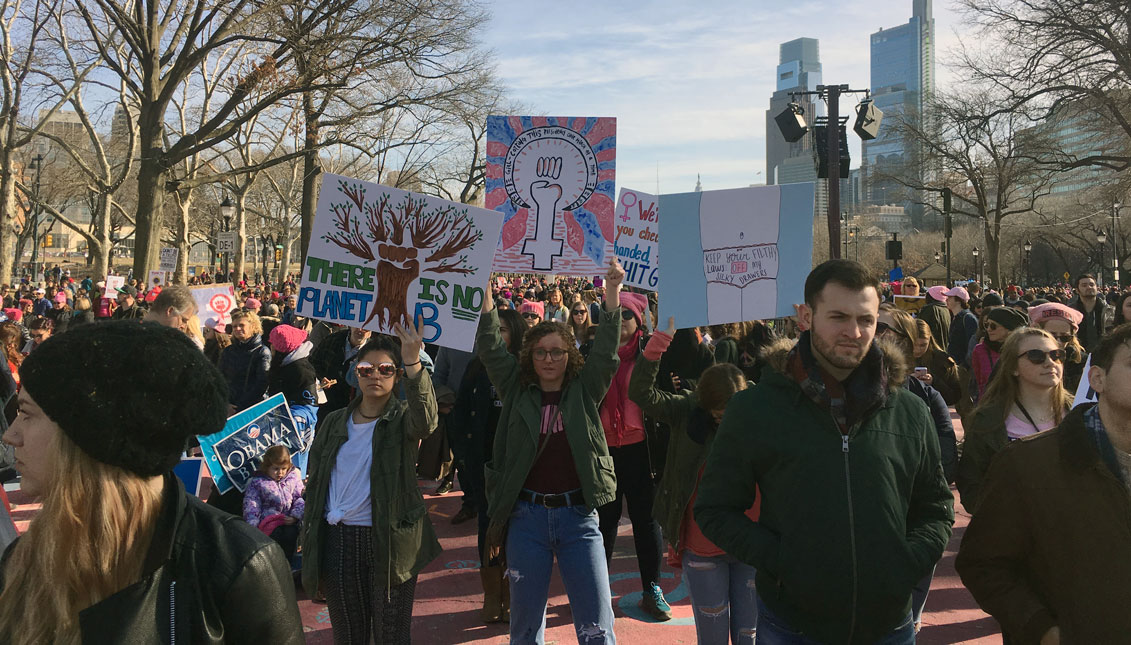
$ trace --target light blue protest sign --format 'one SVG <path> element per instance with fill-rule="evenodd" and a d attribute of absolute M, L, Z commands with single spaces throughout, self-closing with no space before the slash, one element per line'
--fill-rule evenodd
<path fill-rule="evenodd" d="M 802 302 L 804 281 L 812 267 L 814 183 L 781 185 L 664 195 L 659 196 L 660 231 L 658 252 L 663 264 L 659 279 L 659 318 L 662 322 L 674 315 L 677 328 L 775 318 L 793 315 L 793 304 Z"/>
<path fill-rule="evenodd" d="M 306 449 L 301 431 L 292 416 L 284 396 L 279 393 L 230 417 L 222 431 L 210 435 L 198 437 L 204 458 L 218 491 L 222 494 L 234 487 L 242 492 L 258 467 L 266 450 L 275 445 L 285 445 L 293 455 Z"/>

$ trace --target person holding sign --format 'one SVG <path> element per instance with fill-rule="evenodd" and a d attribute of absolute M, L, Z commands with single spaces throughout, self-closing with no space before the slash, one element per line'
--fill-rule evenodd
<path fill-rule="evenodd" d="M 423 320 L 415 330 L 393 325 L 400 342 L 378 334 L 358 351 L 356 370 L 359 394 L 345 407 L 330 414 L 317 432 L 309 455 L 306 500 L 303 521 L 303 587 L 310 595 L 324 589 L 335 643 L 409 643 L 417 574 L 440 553 L 440 547 L 416 482 L 415 459 L 419 441 L 431 435 L 438 425 L 438 410 L 430 377 L 421 365 Z M 396 396 L 402 379 L 407 393 L 403 401 Z"/>
<path fill-rule="evenodd" d="M 478 353 L 503 403 L 490 462 L 484 467 L 490 518 L 488 530 L 488 557 L 494 557 L 504 545 L 511 600 L 510 637 L 514 645 L 544 642 L 545 612 L 553 561 L 556 557 L 567 590 L 578 642 L 615 644 L 611 593 L 597 508 L 615 500 L 616 477 L 597 410 L 617 370 L 621 320 L 620 289 L 626 274 L 617 259 L 611 258 L 608 273 L 608 291 L 597 334 L 588 359 L 581 358 L 568 327 L 560 323 L 542 322 L 525 333 L 519 357 L 512 356 L 500 333 L 499 318 L 490 298 L 485 300 L 477 338 Z"/>
<path fill-rule="evenodd" d="M 213 642 L 302 644 L 304 638 L 291 575 L 280 546 L 241 519 L 206 506 L 188 493 L 173 470 L 189 437 L 214 433 L 223 428 L 227 414 L 226 387 L 221 375 L 183 333 L 157 325 L 129 321 L 80 326 L 47 341 L 21 366 L 20 415 L 2 438 L 15 450 L 23 491 L 44 504 L 22 537 L 6 551 L 0 573 L 0 642 L 19 644 L 96 642 L 119 643 Z"/>

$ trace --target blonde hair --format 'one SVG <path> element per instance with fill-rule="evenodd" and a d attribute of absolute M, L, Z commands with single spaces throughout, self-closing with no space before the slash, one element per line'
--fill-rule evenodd
<path fill-rule="evenodd" d="M 941 347 L 934 337 L 930 327 L 926 320 L 917 317 L 914 321 L 917 333 L 917 339 L 929 339 L 928 350 L 933 351 L 942 351 Z"/>
<path fill-rule="evenodd" d="M 236 309 L 231 314 L 231 325 L 235 325 L 236 320 L 241 319 L 247 319 L 251 333 L 254 335 L 263 333 L 262 323 L 258 315 L 252 311 L 243 309 Z"/>
<path fill-rule="evenodd" d="M 185 328 L 185 334 L 196 343 L 199 348 L 203 349 L 205 342 L 203 334 L 202 324 L 197 314 L 193 314 L 187 321 Z"/>
<path fill-rule="evenodd" d="M 1026 339 L 1032 337 L 1046 338 L 1058 348 L 1059 344 L 1051 334 L 1039 328 L 1029 327 L 1019 327 L 1012 331 L 1003 343 L 999 360 L 995 367 L 995 371 L 977 407 L 976 412 L 996 406 L 1003 408 L 1002 422 L 1008 417 L 1010 410 L 1019 393 L 1018 377 L 1014 375 L 1020 359 L 1019 346 Z M 1051 388 L 1049 404 L 1052 410 L 1056 424 L 1060 423 L 1073 401 L 1073 395 L 1064 388 L 1063 362 L 1060 385 Z"/>
<path fill-rule="evenodd" d="M 81 642 L 79 612 L 138 581 L 161 506 L 161 490 L 155 490 L 147 479 L 91 458 L 60 431 L 56 433 L 54 451 L 56 458 L 51 479 L 40 510 L 21 539 L 12 546 L 4 571 L 5 587 L 0 596 L 0 639 L 15 645 Z"/>

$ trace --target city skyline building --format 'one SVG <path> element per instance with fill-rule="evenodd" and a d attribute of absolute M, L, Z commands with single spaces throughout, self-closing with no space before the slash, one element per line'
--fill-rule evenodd
<path fill-rule="evenodd" d="M 935 87 L 935 45 L 932 0 L 912 0 L 912 16 L 907 23 L 892 28 L 882 29 L 870 35 L 870 92 L 875 105 L 885 113 L 885 125 L 905 117 L 923 129 L 929 118 L 928 109 Z M 861 166 L 863 202 L 875 205 L 902 205 L 907 209 L 916 228 L 923 228 L 925 222 L 924 196 L 889 178 L 910 168 L 919 174 L 920 180 L 926 179 L 931 170 L 920 167 L 921 156 L 917 144 L 904 138 L 895 127 L 882 127 L 876 139 L 863 142 Z"/>
<path fill-rule="evenodd" d="M 795 143 L 786 142 L 773 118 L 785 110 L 791 101 L 790 92 L 816 91 L 823 82 L 819 52 L 819 40 L 812 38 L 798 38 L 779 45 L 779 63 L 776 69 L 775 86 L 766 115 L 766 158 L 765 185 L 807 182 L 816 183 L 815 214 L 823 213 L 827 208 L 827 189 L 823 182 L 817 180 L 812 134 L 808 134 Z M 796 97 L 796 102 L 802 107 L 806 122 L 812 126 L 818 116 L 825 115 L 825 104 L 813 96 Z"/>

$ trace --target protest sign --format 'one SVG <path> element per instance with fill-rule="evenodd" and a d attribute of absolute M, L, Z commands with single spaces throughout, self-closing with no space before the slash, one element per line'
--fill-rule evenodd
<path fill-rule="evenodd" d="M 615 251 L 626 273 L 624 284 L 655 292 L 658 282 L 658 230 L 658 203 L 654 195 L 628 189 L 622 188 L 617 199 Z"/>
<path fill-rule="evenodd" d="M 118 290 L 125 286 L 125 276 L 117 276 L 107 275 L 105 279 L 105 286 L 106 284 L 105 295 L 112 297 L 116 297 Z"/>
<path fill-rule="evenodd" d="M 284 395 L 279 393 L 230 417 L 222 430 L 214 434 L 198 437 L 205 463 L 208 467 L 218 491 L 222 494 L 234 487 L 242 492 L 258 467 L 265 452 L 274 445 L 285 445 L 292 454 L 305 451 L 301 430 L 291 414 Z"/>
<path fill-rule="evenodd" d="M 659 248 L 664 266 L 659 278 L 660 292 L 677 296 L 659 298 L 659 320 L 674 316 L 678 328 L 780 317 L 793 315 L 793 305 L 802 301 L 804 282 L 812 266 L 814 183 L 782 185 L 666 195 L 659 196 L 659 212 L 663 217 Z"/>
<path fill-rule="evenodd" d="M 490 268 L 503 217 L 497 212 L 332 174 L 324 174 L 311 238 L 298 296 L 297 313 L 303 316 L 392 335 L 395 323 L 407 326 L 422 320 L 425 342 L 467 351 L 472 349 L 482 301 L 490 276 Z"/>
<path fill-rule="evenodd" d="M 616 138 L 616 118 L 570 117 L 487 116 L 486 192 L 485 205 L 504 214 L 504 223 L 493 266 L 498 272 L 540 272 L 575 275 L 589 275 L 605 270 L 614 240 L 614 197 Z"/>
<path fill-rule="evenodd" d="M 200 286 L 190 287 L 197 306 L 197 313 L 202 325 L 212 327 L 219 326 L 220 330 L 231 321 L 230 316 L 231 311 L 236 308 L 236 301 L 232 285 L 214 285 L 212 286 Z"/>
<path fill-rule="evenodd" d="M 199 457 L 193 457 L 191 458 L 184 458 L 174 467 L 173 472 L 182 482 L 188 495 L 198 496 L 203 473 L 203 459 Z"/>
<path fill-rule="evenodd" d="M 897 308 L 903 311 L 913 315 L 917 314 L 922 308 L 926 304 L 926 300 L 925 296 L 916 296 L 894 295 L 894 303 Z"/>
<path fill-rule="evenodd" d="M 1082 404 L 1098 402 L 1098 397 L 1095 391 L 1091 388 L 1089 375 L 1091 364 L 1092 356 L 1089 354 L 1085 363 L 1080 381 L 1076 390 L 1072 407 L 1074 408 Z"/>
<path fill-rule="evenodd" d="M 166 282 L 166 273 L 164 270 L 148 271 L 147 290 L 157 286 L 164 286 Z"/>
<path fill-rule="evenodd" d="M 160 250 L 160 258 L 159 267 L 161 271 L 168 272 L 172 272 L 176 270 L 176 266 L 179 254 L 179 249 L 172 247 L 167 247 Z"/>

